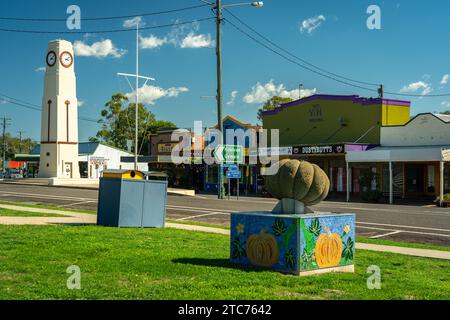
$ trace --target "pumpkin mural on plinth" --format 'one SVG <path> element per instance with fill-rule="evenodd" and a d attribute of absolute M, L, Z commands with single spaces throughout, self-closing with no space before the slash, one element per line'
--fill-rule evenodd
<path fill-rule="evenodd" d="M 265 233 L 263 229 L 259 234 L 253 234 L 247 239 L 246 248 L 247 255 L 251 263 L 256 266 L 267 267 L 271 267 L 277 263 L 278 259 L 278 245 L 275 237 L 270 234 Z"/>
<path fill-rule="evenodd" d="M 274 197 L 280 200 L 271 212 L 248 212 L 232 213 L 231 218 L 231 246 L 230 255 L 233 262 L 240 264 L 269 268 L 282 272 L 303 275 L 333 271 L 346 272 L 354 272 L 355 234 L 355 215 L 350 213 L 339 214 L 314 212 L 309 209 L 306 215 L 306 205 L 311 206 L 319 203 L 327 197 L 330 185 L 330 181 L 324 171 L 318 166 L 305 161 L 293 160 L 282 160 L 277 164 L 278 168 L 277 173 L 271 176 L 266 176 L 266 188 Z"/>
<path fill-rule="evenodd" d="M 318 238 L 316 242 L 316 245 L 314 250 L 317 263 L 320 268 L 333 267 L 337 266 L 341 260 L 342 252 L 342 240 L 340 236 L 335 233 L 331 233 L 330 229 L 324 227 L 326 233 L 322 233 Z"/>

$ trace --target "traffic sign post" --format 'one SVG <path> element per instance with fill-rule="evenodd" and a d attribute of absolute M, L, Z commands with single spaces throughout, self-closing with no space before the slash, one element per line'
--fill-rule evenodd
<path fill-rule="evenodd" d="M 237 194 L 237 200 L 239 200 L 239 180 L 240 180 L 242 175 L 240 170 L 236 167 L 237 170 L 233 170 L 229 169 L 226 174 L 227 179 L 229 180 L 228 185 L 228 201 L 230 198 L 230 189 L 231 181 L 232 179 L 236 179 L 237 185 L 237 190 L 236 188 Z M 232 167 L 233 169 L 235 168 L 233 167 Z"/>

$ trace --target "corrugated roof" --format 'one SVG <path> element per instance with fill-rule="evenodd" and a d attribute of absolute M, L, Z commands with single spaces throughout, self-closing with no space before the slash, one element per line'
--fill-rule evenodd
<path fill-rule="evenodd" d="M 450 115 L 444 114 L 433 113 L 433 115 L 437 117 L 443 121 L 447 123 L 450 122 Z"/>
<path fill-rule="evenodd" d="M 95 151 L 100 143 L 88 142 L 82 142 L 78 144 L 79 155 L 90 155 L 94 154 Z M 40 155 L 40 144 L 37 144 L 30 153 L 32 155 Z"/>

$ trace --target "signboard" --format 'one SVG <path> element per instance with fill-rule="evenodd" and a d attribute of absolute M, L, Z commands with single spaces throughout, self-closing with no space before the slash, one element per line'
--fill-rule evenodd
<path fill-rule="evenodd" d="M 241 171 L 237 170 L 237 171 L 228 170 L 226 174 L 227 179 L 241 179 Z"/>
<path fill-rule="evenodd" d="M 158 149 L 158 154 L 171 154 L 172 150 L 178 143 L 179 142 L 174 142 L 176 143 L 159 143 L 157 147 Z"/>
<path fill-rule="evenodd" d="M 106 159 L 102 157 L 90 157 L 89 160 L 90 164 L 93 165 L 102 165 L 102 166 L 107 164 L 108 159 Z"/>
<path fill-rule="evenodd" d="M 270 147 L 268 148 L 259 148 L 258 151 L 258 155 L 261 156 L 279 156 L 292 155 L 293 153 L 293 147 Z"/>
<path fill-rule="evenodd" d="M 336 145 L 326 145 L 300 146 L 296 146 L 292 148 L 292 154 L 297 155 L 317 155 L 338 154 L 345 154 L 345 145 L 343 144 L 340 144 Z"/>
<path fill-rule="evenodd" d="M 237 165 L 235 164 L 224 164 L 224 168 L 226 168 L 230 171 L 235 171 L 239 170 Z"/>
<path fill-rule="evenodd" d="M 214 152 L 214 156 L 217 162 L 220 163 L 242 163 L 244 159 L 243 147 L 240 145 L 220 145 L 215 148 Z"/>

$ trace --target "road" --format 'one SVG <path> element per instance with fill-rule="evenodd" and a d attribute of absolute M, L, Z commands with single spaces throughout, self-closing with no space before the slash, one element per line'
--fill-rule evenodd
<path fill-rule="evenodd" d="M 344 213 L 355 213 L 357 217 L 357 234 L 375 238 L 399 241 L 450 246 L 450 209 L 428 206 L 424 207 L 418 206 L 352 203 L 325 201 L 313 207 L 314 211 Z M 203 195 L 192 197 L 169 195 L 167 206 L 167 217 L 171 220 L 200 222 L 228 226 L 230 213 L 240 211 L 270 211 L 276 203 L 276 199 L 260 198 L 246 198 L 227 200 L 219 200 L 214 196 Z M 96 210 L 98 191 L 90 189 L 31 185 L 20 185 L 0 183 L 0 201 L 11 201 L 53 205 L 64 208 Z"/>

